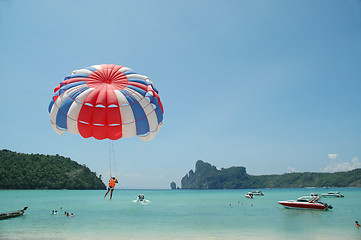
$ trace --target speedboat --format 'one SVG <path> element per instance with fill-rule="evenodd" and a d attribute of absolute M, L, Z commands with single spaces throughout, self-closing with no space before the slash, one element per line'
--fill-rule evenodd
<path fill-rule="evenodd" d="M 0 220 L 16 217 L 23 215 L 25 211 L 28 207 L 27 206 L 25 207 L 21 210 L 20 210 L 13 212 L 4 213 L 0 213 Z"/>
<path fill-rule="evenodd" d="M 330 197 L 343 198 L 344 196 L 339 193 L 341 192 L 327 192 L 329 193 L 320 194 L 324 197 Z"/>
<path fill-rule="evenodd" d="M 254 195 L 250 192 L 246 194 L 245 197 L 248 198 L 254 198 Z"/>
<path fill-rule="evenodd" d="M 259 190 L 257 191 L 252 191 L 251 193 L 254 195 L 263 196 L 264 194 Z"/>
<path fill-rule="evenodd" d="M 328 203 L 319 202 L 320 197 L 303 196 L 305 197 L 301 197 L 296 200 L 280 201 L 278 203 L 286 207 L 286 208 L 305 209 L 325 210 L 331 209 L 333 208 L 332 206 L 327 204 Z"/>
<path fill-rule="evenodd" d="M 133 200 L 134 203 L 139 203 L 145 205 L 150 203 L 150 201 L 146 199 L 145 200 L 144 194 L 139 194 L 137 198 L 137 200 Z"/>

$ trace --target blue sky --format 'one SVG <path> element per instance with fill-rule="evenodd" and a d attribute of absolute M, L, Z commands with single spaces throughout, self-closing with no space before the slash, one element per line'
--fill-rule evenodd
<path fill-rule="evenodd" d="M 248 173 L 253 175 L 308 171 L 315 172 L 347 170 L 360 167 L 361 147 L 361 2 L 354 0 L 319 0 L 291 1 L 287 0 L 167 1 L 156 0 L 116 1 L 0 0 L 0 68 L 1 90 L 0 148 L 26 153 L 59 154 L 86 165 L 93 171 L 108 176 L 111 164 L 115 164 L 121 188 L 168 188 L 172 180 L 180 187 L 180 180 L 200 159 L 218 167 L 245 166 Z M 52 130 L 47 110 L 55 86 L 73 70 L 87 67 L 96 64 L 116 64 L 129 67 L 151 79 L 159 91 L 165 110 L 163 127 L 154 140 L 146 143 L 137 138 L 114 141 L 115 160 L 109 153 L 110 142 L 87 139 L 68 133 L 59 136 Z"/>

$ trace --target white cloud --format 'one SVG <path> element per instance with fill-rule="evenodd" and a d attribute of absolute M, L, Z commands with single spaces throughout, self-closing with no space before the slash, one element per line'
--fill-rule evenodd
<path fill-rule="evenodd" d="M 328 158 L 334 160 L 338 158 L 338 154 L 328 154 Z"/>
<path fill-rule="evenodd" d="M 361 167 L 361 164 L 359 159 L 357 156 L 353 158 L 351 162 L 355 165 L 356 165 L 356 169 L 357 168 Z"/>
<path fill-rule="evenodd" d="M 359 158 L 356 155 L 350 162 L 344 161 L 343 162 L 341 158 L 339 163 L 333 163 L 327 166 L 323 170 L 323 172 L 332 172 L 349 171 L 361 167 L 361 163 Z"/>
<path fill-rule="evenodd" d="M 295 172 L 296 170 L 296 169 L 292 167 L 288 167 L 288 170 L 291 172 Z"/>

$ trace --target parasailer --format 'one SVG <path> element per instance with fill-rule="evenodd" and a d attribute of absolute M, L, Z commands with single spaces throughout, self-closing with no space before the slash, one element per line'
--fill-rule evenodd
<path fill-rule="evenodd" d="M 104 200 L 105 198 L 109 192 L 110 191 L 111 191 L 110 198 L 111 201 L 113 193 L 115 186 L 115 184 L 118 183 L 118 179 L 117 179 L 114 177 L 112 177 L 109 181 L 109 186 L 107 191 L 105 195 L 104 196 Z"/>
<path fill-rule="evenodd" d="M 54 90 L 54 94 L 48 108 L 51 124 L 54 130 L 60 135 L 67 131 L 75 134 L 79 134 L 84 138 L 88 138 L 93 137 L 99 140 L 107 139 L 114 140 L 136 136 L 140 138 L 144 141 L 149 141 L 153 139 L 159 131 L 162 125 L 164 109 L 157 90 L 152 82 L 147 76 L 139 74 L 127 67 L 111 64 L 93 65 L 93 66 L 78 70 L 74 70 L 71 75 L 66 77 Z M 106 196 L 111 189 L 111 199 L 114 186 L 106 192 Z"/>

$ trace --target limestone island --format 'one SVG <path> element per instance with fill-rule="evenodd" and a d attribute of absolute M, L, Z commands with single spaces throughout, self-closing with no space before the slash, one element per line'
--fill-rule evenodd
<path fill-rule="evenodd" d="M 306 172 L 298 173 L 297 172 L 278 175 L 265 175 L 253 176 L 246 173 L 246 167 L 238 167 L 222 168 L 219 170 L 214 166 L 201 160 L 197 160 L 195 167 L 195 171 L 191 170 L 181 179 L 181 189 L 239 189 L 262 188 L 293 188 L 316 187 L 361 187 L 361 168 L 345 172 L 325 173 Z"/>

